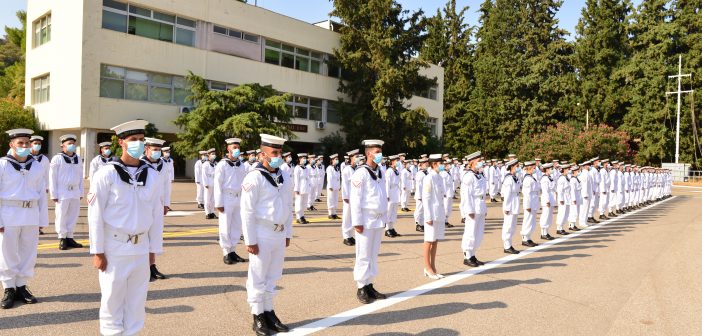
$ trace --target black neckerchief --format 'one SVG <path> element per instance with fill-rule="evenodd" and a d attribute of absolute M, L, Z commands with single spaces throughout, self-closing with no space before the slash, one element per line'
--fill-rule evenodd
<path fill-rule="evenodd" d="M 412 172 L 410 168 L 406 168 L 406 169 L 409 173 L 413 173 Z"/>
<path fill-rule="evenodd" d="M 516 184 L 517 183 L 519 182 L 519 181 L 517 176 L 513 175 L 510 173 L 508 173 L 507 176 L 511 176 Z"/>
<path fill-rule="evenodd" d="M 242 164 L 241 163 L 238 159 L 237 161 L 233 161 L 230 159 L 226 157 L 223 159 L 230 167 L 234 167 L 234 166 L 238 167 Z"/>
<path fill-rule="evenodd" d="M 284 181 L 283 177 L 280 173 L 280 170 L 276 168 L 273 174 L 277 174 L 276 179 L 275 181 L 270 171 L 268 171 L 260 162 L 254 166 L 254 170 L 256 170 L 260 172 L 263 176 L 273 187 L 278 188 Z"/>
<path fill-rule="evenodd" d="M 544 174 L 541 179 L 543 180 L 544 177 L 547 177 L 549 180 L 550 181 L 552 182 L 553 180 L 551 176 L 547 174 Z"/>
<path fill-rule="evenodd" d="M 301 164 L 299 165 L 298 166 L 302 169 L 306 169 L 306 165 Z"/>
<path fill-rule="evenodd" d="M 208 161 L 210 165 L 210 166 L 214 168 L 215 167 L 217 162 L 215 161 Z"/>
<path fill-rule="evenodd" d="M 163 157 L 165 158 L 161 158 L 164 162 L 169 163 L 171 162 L 171 158 L 170 157 L 168 158 Z"/>
<path fill-rule="evenodd" d="M 119 175 L 121 180 L 126 183 L 132 185 L 140 186 L 144 186 L 146 182 L 149 168 L 153 168 L 151 165 L 142 160 L 139 160 L 139 163 L 133 179 L 127 169 L 127 167 L 122 160 L 118 158 L 119 159 L 117 159 L 106 164 L 113 166 Z"/>
<path fill-rule="evenodd" d="M 423 170 L 420 172 L 422 172 L 426 175 L 428 175 L 428 171 L 427 170 Z"/>
<path fill-rule="evenodd" d="M 333 166 L 336 172 L 339 172 L 340 170 L 340 165 L 335 165 Z"/>
<path fill-rule="evenodd" d="M 532 180 L 533 178 L 535 182 L 536 181 L 535 177 L 531 174 L 526 174 L 525 177 L 528 176 L 532 178 Z"/>
<path fill-rule="evenodd" d="M 476 179 L 480 179 L 482 178 L 482 174 L 475 171 L 471 169 L 469 171 L 473 173 L 476 178 Z"/>
<path fill-rule="evenodd" d="M 310 166 L 312 169 L 316 169 L 317 168 L 315 164 L 311 164 Z"/>
<path fill-rule="evenodd" d="M 36 155 L 37 156 L 33 155 L 32 156 L 36 161 L 41 162 L 43 160 L 43 156 L 40 152 L 40 154 Z"/>
<path fill-rule="evenodd" d="M 114 160 L 112 156 L 111 156 L 107 158 L 103 157 L 105 156 L 99 155 L 100 158 L 103 163 L 107 163 Z"/>
<path fill-rule="evenodd" d="M 394 171 L 394 172 L 396 176 L 399 176 L 399 171 L 394 168 L 391 169 Z"/>
<path fill-rule="evenodd" d="M 369 173 L 371 177 L 374 181 L 378 179 L 378 178 L 382 178 L 382 173 L 380 169 L 378 169 L 378 174 L 376 175 L 374 171 L 366 164 L 365 163 L 362 167 L 366 169 Z"/>
<path fill-rule="evenodd" d="M 578 182 L 578 183 L 582 183 L 581 182 L 577 176 L 575 177 Z"/>
<path fill-rule="evenodd" d="M 61 152 L 57 155 L 61 155 L 66 163 L 71 164 L 78 164 L 78 157 L 74 152 L 74 155 L 73 156 L 69 156 L 63 152 Z"/>
<path fill-rule="evenodd" d="M 148 164 L 152 165 L 152 168 L 157 171 L 160 173 L 163 167 L 163 163 L 159 158 L 158 162 L 155 163 L 150 161 L 146 156 L 142 156 L 140 160 Z"/>
<path fill-rule="evenodd" d="M 2 159 L 7 160 L 13 167 L 13 168 L 19 172 L 22 172 L 22 170 L 30 170 L 33 162 L 35 158 L 31 155 L 28 156 L 27 160 L 23 163 L 16 160 L 13 156 L 9 155 L 6 156 L 1 158 L 0 159 Z"/>

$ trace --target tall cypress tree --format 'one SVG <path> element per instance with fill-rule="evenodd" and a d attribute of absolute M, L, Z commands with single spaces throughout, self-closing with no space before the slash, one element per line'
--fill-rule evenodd
<path fill-rule="evenodd" d="M 420 54 L 420 58 L 432 63 L 442 65 L 444 69 L 443 122 L 443 145 L 446 150 L 457 155 L 463 155 L 477 148 L 466 147 L 465 138 L 459 133 L 463 127 L 465 113 L 473 86 L 473 72 L 472 65 L 474 49 L 474 45 L 471 41 L 472 32 L 473 28 L 465 22 L 465 13 L 469 7 L 456 8 L 456 0 L 449 0 L 443 10 L 437 10 L 436 15 L 428 20 L 428 36 Z"/>
<path fill-rule="evenodd" d="M 625 65 L 631 54 L 631 49 L 628 37 L 628 16 L 631 11 L 631 6 L 629 0 L 587 0 L 586 6 L 582 11 L 582 16 L 577 24 L 576 55 L 578 75 L 580 84 L 582 116 L 586 108 L 590 110 L 590 123 L 605 123 L 616 127 L 620 125 L 627 108 L 628 102 L 624 88 L 627 83 L 624 77 L 619 75 L 618 70 Z"/>

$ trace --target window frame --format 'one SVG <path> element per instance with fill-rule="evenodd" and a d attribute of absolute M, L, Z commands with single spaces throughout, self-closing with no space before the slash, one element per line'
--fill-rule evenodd
<path fill-rule="evenodd" d="M 250 33 L 237 29 L 231 28 L 224 26 L 218 24 L 212 23 L 212 33 L 229 38 L 239 40 L 258 45 L 261 45 L 261 36 L 257 34 Z M 246 36 L 252 36 L 256 37 L 256 42 L 249 39 L 246 39 Z M 215 31 L 215 28 L 224 29 L 227 31 L 224 33 Z M 230 35 L 233 33 L 238 33 L 238 36 Z"/>
<path fill-rule="evenodd" d="M 34 77 L 31 82 L 32 88 L 32 105 L 36 105 L 45 103 L 50 102 L 50 73 L 46 73 L 39 76 Z M 43 94 L 46 93 L 46 96 Z"/>
<path fill-rule="evenodd" d="M 120 31 L 102 27 L 102 22 L 100 26 L 104 29 L 115 31 L 137 36 L 153 39 L 154 38 L 129 33 L 129 19 L 131 16 L 159 23 L 160 24 L 164 24 L 171 25 L 173 30 L 171 36 L 171 41 L 165 41 L 158 39 L 155 40 L 172 43 L 185 46 L 196 47 L 197 43 L 197 32 L 198 20 L 190 18 L 144 7 L 116 1 L 112 2 L 123 4 L 127 7 L 125 10 L 118 9 L 111 7 L 105 5 L 103 0 L 102 10 L 125 16 L 126 22 L 126 31 Z M 178 43 L 178 29 L 187 30 L 193 32 L 193 41 L 192 45 L 188 44 Z M 141 14 L 132 12 L 130 8 L 137 8 L 150 11 L 150 16 L 146 16 Z M 155 13 L 174 17 L 173 22 L 166 21 L 155 17 Z M 194 27 L 179 22 L 179 19 L 189 21 L 194 23 Z"/>
<path fill-rule="evenodd" d="M 45 44 L 49 43 L 51 40 L 51 11 L 49 11 L 32 22 L 33 39 L 32 43 L 32 47 L 36 48 Z M 46 32 L 45 39 L 41 37 L 43 32 Z"/>

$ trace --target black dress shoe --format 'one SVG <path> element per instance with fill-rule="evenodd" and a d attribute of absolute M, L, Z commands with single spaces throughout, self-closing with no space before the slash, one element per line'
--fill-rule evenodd
<path fill-rule="evenodd" d="M 386 299 L 387 297 L 386 295 L 379 292 L 373 287 L 373 284 L 369 284 L 367 287 L 368 292 L 371 297 L 375 299 Z"/>
<path fill-rule="evenodd" d="M 587 223 L 591 223 L 595 224 L 599 222 L 595 220 L 594 217 L 590 217 L 588 218 L 587 219 Z"/>
<path fill-rule="evenodd" d="M 228 254 L 224 256 L 223 255 L 223 260 L 224 264 L 231 265 L 236 263 L 236 260 L 232 259 L 231 253 Z"/>
<path fill-rule="evenodd" d="M 282 323 L 276 315 L 274 311 L 272 310 L 269 312 L 264 312 L 264 315 L 267 321 L 267 323 L 269 327 L 272 331 L 281 332 L 287 332 L 290 330 L 289 327 Z"/>
<path fill-rule="evenodd" d="M 356 241 L 354 237 L 351 237 L 349 238 L 353 245 L 357 244 L 356 243 Z"/>
<path fill-rule="evenodd" d="M 416 231 L 419 232 L 424 232 L 424 227 L 420 225 L 417 224 L 416 227 Z"/>
<path fill-rule="evenodd" d="M 455 226 L 449 223 L 445 223 L 445 227 L 448 228 L 452 228 Z"/>
<path fill-rule="evenodd" d="M 236 253 L 234 252 L 229 253 L 232 254 L 232 259 L 238 262 L 247 262 L 248 260 L 241 257 Z"/>
<path fill-rule="evenodd" d="M 387 237 L 394 238 L 394 236 L 391 231 L 392 230 L 389 230 L 385 231 L 385 236 Z"/>
<path fill-rule="evenodd" d="M 20 286 L 16 288 L 14 300 L 23 302 L 26 304 L 33 304 L 38 302 L 29 289 L 25 286 Z"/>
<path fill-rule="evenodd" d="M 66 238 L 67 243 L 70 248 L 83 248 L 83 245 L 77 242 L 72 238 Z"/>
<path fill-rule="evenodd" d="M 270 329 L 268 325 L 267 320 L 264 313 L 257 315 L 253 315 L 253 331 L 259 336 L 265 336 L 272 335 L 274 331 Z"/>
<path fill-rule="evenodd" d="M 574 231 L 579 231 L 582 230 L 577 227 L 577 226 L 576 226 L 569 227 L 569 230 Z"/>
<path fill-rule="evenodd" d="M 336 220 L 341 219 L 337 214 L 334 214 L 333 217 L 333 219 L 338 219 Z"/>
<path fill-rule="evenodd" d="M 150 265 L 150 269 L 151 277 L 152 277 L 156 279 L 167 279 L 167 277 L 158 270 L 156 265 L 154 264 L 152 265 Z"/>
<path fill-rule="evenodd" d="M 198 204 L 197 208 L 200 209 L 204 209 L 204 205 L 202 204 Z"/>
<path fill-rule="evenodd" d="M 528 241 L 522 241 L 522 243 L 521 243 L 523 246 L 532 247 L 538 246 L 539 245 L 535 243 L 531 240 L 526 240 Z"/>
<path fill-rule="evenodd" d="M 555 238 L 551 236 L 549 235 L 551 234 L 546 234 L 548 235 L 541 235 L 541 239 L 546 240 L 554 240 Z"/>
<path fill-rule="evenodd" d="M 480 265 L 474 260 L 473 259 L 474 257 L 469 258 L 471 259 L 465 259 L 463 260 L 463 264 L 470 267 L 479 267 Z"/>
<path fill-rule="evenodd" d="M 470 258 L 480 266 L 486 265 L 485 264 L 485 263 L 477 259 L 478 258 L 474 256 Z"/>
<path fill-rule="evenodd" d="M 351 239 L 353 238 L 347 238 L 343 240 L 343 244 L 349 246 L 353 246 L 355 245 L 353 241 Z"/>
<path fill-rule="evenodd" d="M 521 252 L 515 249 L 511 246 L 507 249 L 503 249 L 504 253 L 509 254 L 518 254 Z"/>
<path fill-rule="evenodd" d="M 397 233 L 397 232 L 394 228 L 391 230 L 393 233 L 394 237 L 401 237 L 401 234 Z"/>
<path fill-rule="evenodd" d="M 557 230 L 557 232 L 556 233 L 560 235 L 569 235 L 569 233 L 565 230 Z"/>
<path fill-rule="evenodd" d="M 319 198 L 314 201 L 316 202 L 321 202 L 321 198 L 320 200 Z"/>
<path fill-rule="evenodd" d="M 68 250 L 70 248 L 69 244 L 65 238 L 61 238 L 59 242 L 59 250 Z"/>
<path fill-rule="evenodd" d="M 333 219 L 333 216 L 332 215 L 328 215 L 328 219 Z"/>
<path fill-rule="evenodd" d="M 465 218 L 462 218 L 461 221 L 462 224 L 465 224 Z"/>
<path fill-rule="evenodd" d="M 41 228 L 39 228 L 39 235 L 44 235 L 45 234 Z"/>
<path fill-rule="evenodd" d="M 360 288 L 357 291 L 357 298 L 361 303 L 366 304 L 372 303 L 374 300 L 370 295 L 367 289 L 368 286 L 364 286 L 366 287 Z"/>
<path fill-rule="evenodd" d="M 3 309 L 8 309 L 13 307 L 16 295 L 16 289 L 14 288 L 8 288 L 4 290 L 4 294 L 1 302 L 0 303 L 0 307 Z"/>
<path fill-rule="evenodd" d="M 491 198 L 490 201 L 491 203 L 495 203 L 498 201 L 494 198 Z"/>

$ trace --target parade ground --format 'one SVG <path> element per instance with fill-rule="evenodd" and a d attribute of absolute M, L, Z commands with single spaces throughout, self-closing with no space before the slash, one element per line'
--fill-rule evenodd
<path fill-rule="evenodd" d="M 500 203 L 489 203 L 484 240 L 476 256 L 488 264 L 478 268 L 464 267 L 460 244 L 463 231 L 456 198 L 450 221 L 455 227 L 447 230 L 446 239 L 438 244 L 437 269 L 447 277 L 441 280 L 430 280 L 422 275 L 422 233 L 416 232 L 412 212 L 400 212 L 397 230 L 403 237 L 383 239 L 379 261 L 379 275 L 373 286 L 390 297 L 368 305 L 358 303 L 352 272 L 356 249 L 342 244 L 340 220 L 327 220 L 325 199 L 315 205 L 319 210 L 306 213 L 309 224 L 294 226 L 294 237 L 287 251 L 283 275 L 275 302 L 277 315 L 293 329 L 289 334 L 342 335 L 695 335 L 702 335 L 702 258 L 695 257 L 702 241 L 702 187 L 673 187 L 674 197 L 547 243 L 534 235 L 534 240 L 542 245 L 526 250 L 515 234 L 514 247 L 523 252 L 517 255 L 504 255 L 500 238 L 502 222 Z M 217 239 L 217 220 L 207 220 L 194 202 L 195 184 L 174 183 L 172 212 L 165 218 L 164 253 L 156 259 L 159 270 L 171 278 L 150 283 L 146 322 L 142 335 L 252 335 L 250 308 L 246 301 L 247 263 L 224 265 Z M 0 311 L 0 335 L 99 335 L 98 314 L 100 299 L 98 276 L 87 248 L 59 251 L 53 225 L 53 211 L 49 211 L 51 224 L 40 239 L 35 276 L 28 285 L 40 302 L 33 305 L 18 304 L 14 309 Z M 75 239 L 87 244 L 86 210 L 84 201 Z M 237 254 L 247 257 L 243 245 L 238 245 Z"/>

